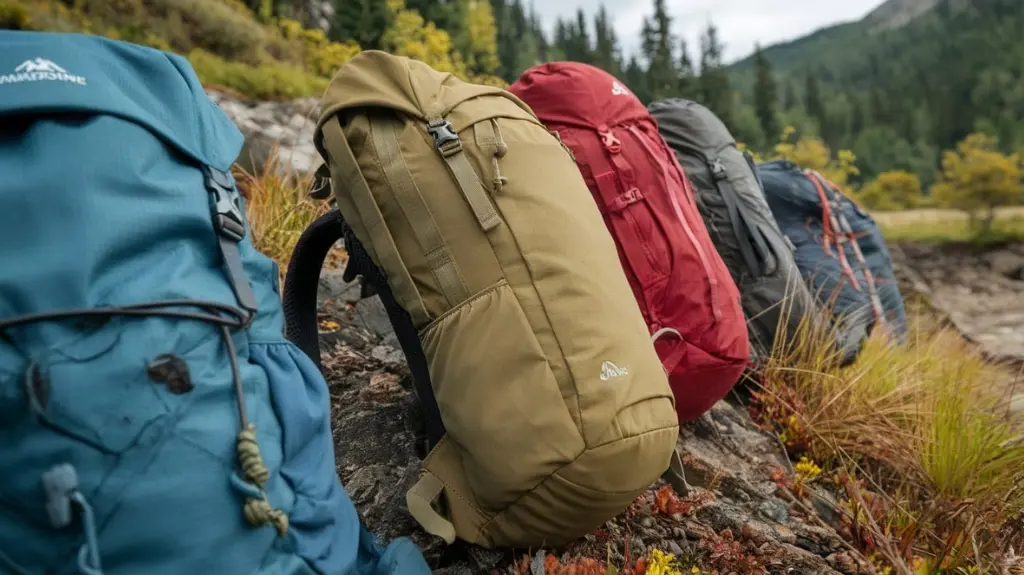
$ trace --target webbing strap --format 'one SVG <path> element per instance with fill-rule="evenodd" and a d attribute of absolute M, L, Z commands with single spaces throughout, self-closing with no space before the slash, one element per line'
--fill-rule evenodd
<path fill-rule="evenodd" d="M 361 221 L 366 228 L 381 267 L 387 270 L 388 279 L 403 298 L 402 304 L 416 325 L 424 325 L 429 322 L 430 318 L 399 252 L 362 172 L 342 130 L 338 118 L 335 117 L 323 124 L 322 129 L 324 146 L 332 160 L 338 168 L 341 182 L 334 182 L 335 188 L 348 188 Z"/>
<path fill-rule="evenodd" d="M 827 254 L 832 255 L 832 246 L 835 246 L 836 256 L 839 260 L 843 274 L 847 276 L 856 291 L 860 291 L 860 285 L 848 261 L 845 250 L 840 244 L 838 236 L 839 232 L 839 227 L 831 208 L 831 200 L 827 194 L 826 187 L 818 177 L 817 173 L 809 170 L 805 173 L 815 187 L 822 205 L 823 246 Z"/>
<path fill-rule="evenodd" d="M 729 213 L 729 218 L 743 259 L 749 271 L 755 278 L 774 273 L 774 261 L 760 229 L 751 223 L 746 209 L 729 179 L 721 160 L 715 159 L 709 163 L 712 177 Z"/>
<path fill-rule="evenodd" d="M 229 282 L 241 307 L 249 313 L 251 318 L 257 311 L 256 299 L 246 276 L 238 244 L 244 239 L 246 233 L 244 221 L 239 204 L 240 197 L 231 175 L 206 165 L 204 171 L 205 185 L 211 196 L 211 208 L 214 226 Z"/>
<path fill-rule="evenodd" d="M 848 220 L 842 212 L 832 213 L 828 193 L 838 196 L 837 187 L 816 171 L 808 170 L 807 174 L 816 187 L 823 205 L 823 225 L 826 237 L 839 238 L 832 240 L 836 245 L 839 258 L 844 269 L 854 283 L 854 287 L 860 292 L 860 287 L 847 260 L 845 250 L 840 241 L 851 243 L 856 258 L 863 271 L 868 291 L 869 301 L 877 322 L 883 326 L 887 325 L 885 315 L 877 289 L 873 274 L 864 257 L 852 228 Z"/>
<path fill-rule="evenodd" d="M 394 122 L 370 120 L 371 138 L 376 149 L 384 174 L 399 205 L 406 217 L 449 306 L 454 307 L 469 298 L 470 293 L 445 243 L 435 220 L 420 193 L 401 151 Z"/>
<path fill-rule="evenodd" d="M 502 222 L 496 210 L 463 150 L 462 142 L 450 123 L 442 118 L 433 118 L 428 121 L 428 130 L 434 139 L 435 148 L 446 163 L 462 194 L 470 206 L 482 230 L 486 233 L 498 226 Z"/>

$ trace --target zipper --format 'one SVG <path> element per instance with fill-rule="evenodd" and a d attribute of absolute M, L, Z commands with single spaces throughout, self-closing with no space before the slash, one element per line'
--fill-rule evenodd
<path fill-rule="evenodd" d="M 717 278 L 713 273 L 704 250 L 698 241 L 684 214 L 677 192 L 673 189 L 669 172 L 663 162 L 658 162 L 661 166 L 663 179 L 670 197 L 675 214 L 688 238 L 696 251 L 709 284 L 709 288 L 713 314 L 716 321 L 722 319 L 722 312 L 719 303 L 719 288 Z M 639 141 L 651 157 L 657 159 L 658 155 L 648 143 L 645 135 L 635 125 L 631 125 L 627 128 Z M 673 153 L 669 150 L 668 155 L 675 166 L 681 179 L 683 190 L 687 190 L 688 184 L 684 173 Z"/>

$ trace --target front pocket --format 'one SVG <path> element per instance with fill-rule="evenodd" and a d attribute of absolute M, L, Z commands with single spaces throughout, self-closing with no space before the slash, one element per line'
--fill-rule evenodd
<path fill-rule="evenodd" d="M 171 413 L 171 396 L 179 396 L 187 403 L 192 398 L 171 391 L 171 385 L 150 376 L 146 366 L 164 353 L 184 357 L 199 344 L 215 339 L 220 343 L 220 336 L 213 326 L 175 321 L 173 326 L 164 319 L 129 320 L 117 318 L 111 320 L 94 334 L 85 336 L 71 344 L 52 350 L 49 356 L 26 368 L 26 378 L 34 382 L 25 388 L 36 416 L 48 427 L 108 455 L 121 455 L 136 445 L 140 437 L 154 421 Z M 185 374 L 193 381 L 197 374 Z"/>
<path fill-rule="evenodd" d="M 584 443 L 549 364 L 513 290 L 504 279 L 472 297 L 429 325 L 420 335 L 441 417 L 450 438 L 461 448 L 463 472 L 476 504 L 486 511 L 499 511 L 583 452 Z"/>
<path fill-rule="evenodd" d="M 69 462 L 76 470 L 79 489 L 93 508 L 103 557 L 115 562 L 122 549 L 137 544 L 138 537 L 174 523 L 165 520 L 182 510 L 181 487 L 203 485 L 178 479 L 182 469 L 152 464 L 158 453 L 164 453 L 168 437 L 174 435 L 183 413 L 193 410 L 199 396 L 215 395 L 215 406 L 237 421 L 224 345 L 215 326 L 164 318 L 119 318 L 108 321 L 93 333 L 77 333 L 54 324 L 46 325 L 48 341 L 76 339 L 47 348 L 18 340 L 18 345 L 31 349 L 36 364 L 9 353 L 0 353 L 0 372 L 21 374 L 0 379 L 3 398 L 16 394 L 20 409 L 2 433 L 13 448 L 0 451 L 0 468 L 14 470 L 0 486 L 0 505 L 12 512 L 0 517 L 0 546 L 8 555 L 0 561 L 0 572 L 5 562 L 19 565 L 33 573 L 51 570 L 73 561 L 84 535 L 81 526 L 58 530 L 51 525 L 41 487 L 42 476 L 56 465 Z M 191 390 L 182 378 L 155 379 L 147 371 L 147 364 L 163 353 L 175 354 L 187 365 Z M 128 510 L 146 518 L 131 524 L 132 535 L 108 535 L 115 519 Z M 164 510 L 175 509 L 170 515 L 161 511 L 147 469 L 179 496 L 170 495 Z M 202 462 L 216 469 L 217 463 L 204 454 Z M 225 435 L 222 443 L 231 449 L 234 437 Z M 207 381 L 212 373 L 218 378 L 216 389 Z M 231 454 L 225 453 L 224 466 L 232 462 Z"/>

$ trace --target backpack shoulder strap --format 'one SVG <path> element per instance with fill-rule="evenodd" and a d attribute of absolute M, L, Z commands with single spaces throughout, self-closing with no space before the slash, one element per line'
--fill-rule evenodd
<path fill-rule="evenodd" d="M 774 260 L 761 230 L 755 223 L 751 222 L 746 209 L 729 179 L 724 164 L 715 154 L 705 154 L 705 159 L 716 187 L 725 203 L 741 255 L 750 273 L 755 277 L 772 274 L 774 270 Z"/>

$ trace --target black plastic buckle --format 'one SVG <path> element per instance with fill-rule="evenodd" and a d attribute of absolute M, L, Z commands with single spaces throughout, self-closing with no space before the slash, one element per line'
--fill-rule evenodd
<path fill-rule="evenodd" d="M 455 153 L 461 149 L 461 141 L 450 122 L 444 119 L 436 119 L 438 120 L 429 121 L 427 129 L 434 139 L 434 145 L 437 150 L 443 154 L 447 151 L 444 146 L 451 142 L 456 142 L 458 145 L 451 148 L 451 153 Z"/>
<path fill-rule="evenodd" d="M 246 277 L 239 246 L 245 235 L 245 226 L 240 201 L 240 196 L 230 175 L 209 166 L 204 166 L 205 186 L 214 200 L 211 209 L 214 228 L 220 237 L 219 242 L 228 279 L 241 307 L 250 313 L 245 326 L 251 321 L 257 309 L 255 296 Z"/>
<path fill-rule="evenodd" d="M 239 194 L 228 174 L 207 166 L 205 170 L 205 184 L 207 189 L 213 197 L 214 203 L 212 208 L 214 224 L 217 232 L 239 243 L 245 236 L 245 230 L 244 221 L 239 203 Z"/>

